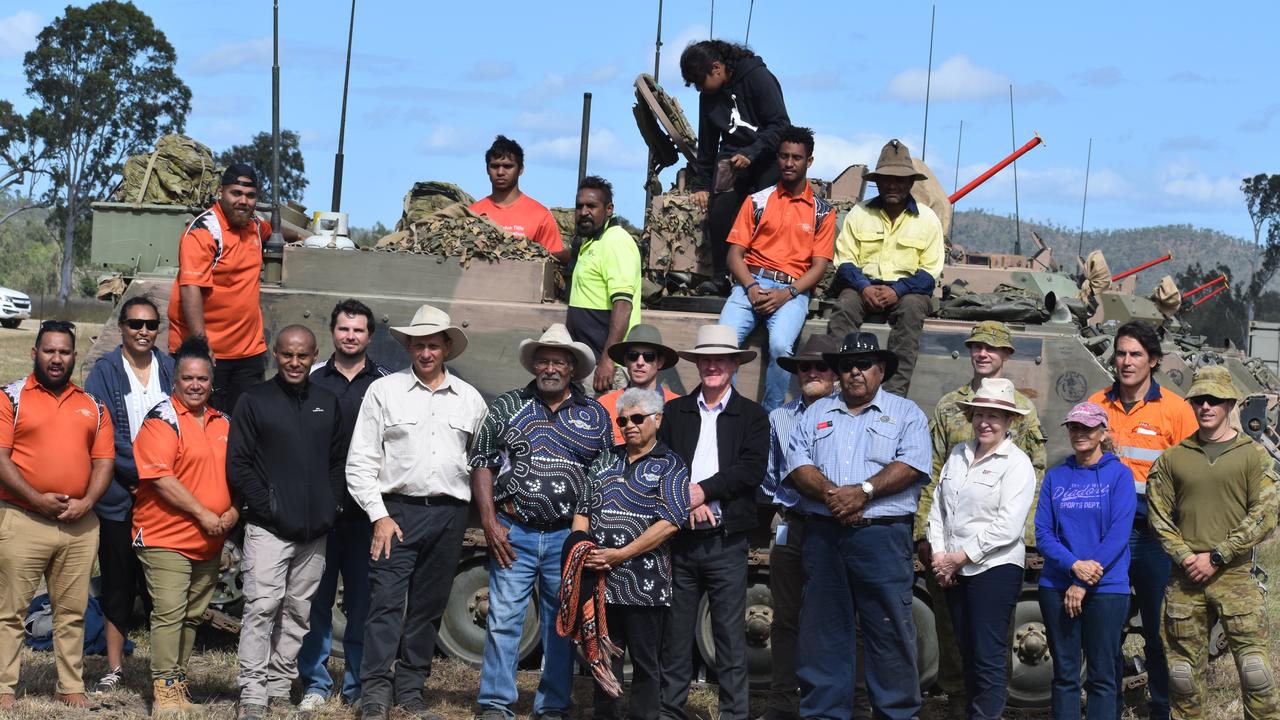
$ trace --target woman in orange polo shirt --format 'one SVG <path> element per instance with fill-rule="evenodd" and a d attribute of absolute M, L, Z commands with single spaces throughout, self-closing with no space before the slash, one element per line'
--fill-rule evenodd
<path fill-rule="evenodd" d="M 198 628 L 217 582 L 223 537 L 239 520 L 226 479 L 226 455 L 229 424 L 227 417 L 208 405 L 214 366 L 207 343 L 199 337 L 185 340 L 177 352 L 173 395 L 151 410 L 133 443 L 139 481 L 133 516 L 133 543 L 142 565 L 153 604 L 151 619 L 151 664 L 154 694 L 153 717 L 193 708 L 185 673 Z"/>

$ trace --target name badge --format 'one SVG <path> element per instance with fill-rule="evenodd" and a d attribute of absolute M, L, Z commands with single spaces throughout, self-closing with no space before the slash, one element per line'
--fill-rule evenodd
<path fill-rule="evenodd" d="M 817 423 L 816 428 L 818 430 L 822 430 L 833 426 L 833 421 L 824 421 Z"/>

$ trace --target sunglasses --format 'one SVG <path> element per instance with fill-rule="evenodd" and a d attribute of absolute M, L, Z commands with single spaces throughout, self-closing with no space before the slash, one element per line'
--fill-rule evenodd
<path fill-rule="evenodd" d="M 621 415 L 617 417 L 615 422 L 619 428 L 625 428 L 628 424 L 632 424 L 638 426 L 642 424 L 646 418 L 657 413 L 651 413 L 643 414 L 638 413 L 629 415 Z"/>
<path fill-rule="evenodd" d="M 818 361 L 800 361 L 796 363 L 796 368 L 798 373 L 807 373 L 812 371 L 823 372 L 827 372 L 829 369 L 828 365 L 824 362 Z"/>
<path fill-rule="evenodd" d="M 867 370 L 876 364 L 876 359 L 868 357 L 847 357 L 839 359 L 839 371 L 842 373 L 848 373 L 855 369 L 862 371 Z"/>
<path fill-rule="evenodd" d="M 1188 401 L 1192 407 L 1198 407 L 1207 404 L 1213 407 L 1217 407 L 1229 401 L 1228 400 L 1207 395 L 1202 395 L 1188 398 Z"/>
<path fill-rule="evenodd" d="M 656 351 L 627 351 L 624 357 L 627 362 L 634 362 L 642 358 L 643 358 L 645 362 L 651 364 L 655 362 L 657 355 Z"/>
<path fill-rule="evenodd" d="M 75 332 L 75 326 L 73 322 L 62 320 L 45 320 L 40 325 L 40 332 L 50 331 L 67 333 L 74 336 Z"/>
<path fill-rule="evenodd" d="M 124 324 L 130 329 L 136 331 L 145 328 L 151 331 L 157 331 L 160 325 L 159 319 L 143 319 L 132 318 L 124 320 Z"/>

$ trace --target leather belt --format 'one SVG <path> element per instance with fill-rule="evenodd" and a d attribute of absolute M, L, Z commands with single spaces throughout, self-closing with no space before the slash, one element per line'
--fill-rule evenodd
<path fill-rule="evenodd" d="M 815 513 L 807 515 L 807 521 L 816 521 L 837 524 L 851 528 L 862 528 L 870 526 L 885 526 L 899 524 L 910 524 L 914 522 L 914 516 L 910 515 L 893 516 L 864 519 L 848 524 L 843 523 L 832 516 Z"/>
<path fill-rule="evenodd" d="M 789 285 L 794 283 L 796 279 L 789 275 L 780 271 L 765 268 L 755 265 L 747 264 L 748 271 L 754 276 L 772 280 L 772 281 Z"/>
<path fill-rule="evenodd" d="M 427 496 L 412 496 L 395 493 L 384 493 L 382 497 L 384 502 L 391 502 L 405 505 L 424 506 L 440 506 L 444 505 L 461 506 L 467 505 L 468 501 L 445 495 Z"/>

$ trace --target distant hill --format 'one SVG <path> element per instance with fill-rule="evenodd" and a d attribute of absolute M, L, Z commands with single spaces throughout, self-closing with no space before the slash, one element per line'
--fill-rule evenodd
<path fill-rule="evenodd" d="M 1085 256 L 1093 249 L 1103 250 L 1113 274 L 1160 257 L 1171 251 L 1174 259 L 1138 275 L 1138 290 L 1145 292 L 1154 287 L 1164 274 L 1176 277 L 1188 267 L 1198 262 L 1203 268 L 1212 268 L 1221 263 L 1229 267 L 1235 280 L 1245 283 L 1250 273 L 1251 246 L 1240 238 L 1214 230 L 1183 225 L 1165 225 L 1138 228 L 1088 231 L 1084 233 L 1083 247 Z M 964 210 L 953 215 L 952 242 L 971 252 L 1013 252 L 1016 225 L 1014 217 L 998 215 L 981 210 Z M 1075 272 L 1079 238 L 1078 230 L 1023 219 L 1021 225 L 1023 254 L 1030 254 L 1035 249 L 1030 232 L 1035 231 L 1050 246 L 1061 269 L 1067 272 Z M 1273 281 L 1272 288 L 1280 286 Z"/>

